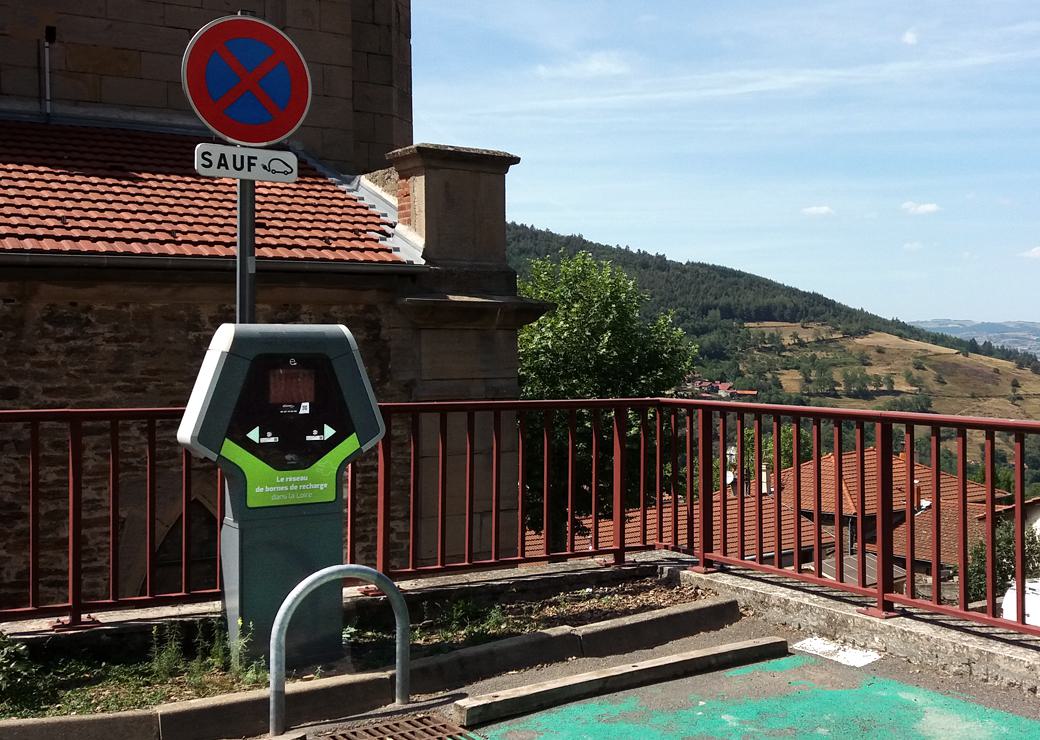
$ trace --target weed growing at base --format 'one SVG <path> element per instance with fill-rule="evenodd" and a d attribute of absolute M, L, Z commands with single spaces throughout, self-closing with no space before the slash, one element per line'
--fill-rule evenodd
<path fill-rule="evenodd" d="M 151 706 L 161 703 L 213 695 L 264 685 L 269 677 L 264 662 L 239 663 L 233 656 L 242 654 L 250 636 L 245 632 L 239 645 L 229 645 L 226 631 L 218 619 L 200 623 L 170 622 L 152 628 L 150 651 L 145 659 L 139 656 L 102 660 L 88 654 L 62 655 L 44 653 L 37 657 L 25 646 L 0 633 L 0 717 L 25 717 L 118 711 Z"/>

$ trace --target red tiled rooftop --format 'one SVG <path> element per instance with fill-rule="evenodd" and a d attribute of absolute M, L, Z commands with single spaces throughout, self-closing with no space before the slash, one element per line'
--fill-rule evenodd
<path fill-rule="evenodd" d="M 194 146 L 206 138 L 144 131 L 0 120 L 0 252 L 95 253 L 199 257 L 235 255 L 235 181 L 203 177 L 194 173 Z M 256 183 L 256 254 L 262 259 L 403 263 L 385 240 L 392 234 L 392 224 L 367 205 L 301 159 L 299 180 L 294 183 Z"/>
<path fill-rule="evenodd" d="M 658 542 L 670 544 L 672 540 L 672 504 L 666 500 L 661 511 L 661 529 L 658 533 L 657 510 L 654 506 L 646 508 L 646 543 Z M 744 501 L 743 537 L 744 543 L 744 557 L 753 557 L 757 552 L 757 520 L 754 496 L 746 496 Z M 763 522 L 761 546 L 762 554 L 772 556 L 775 542 L 775 508 L 773 495 L 769 494 L 762 497 L 762 516 Z M 726 508 L 727 534 L 725 555 L 739 557 L 738 545 L 740 529 L 738 521 L 738 500 L 731 495 L 727 500 Z M 639 546 L 643 541 L 640 508 L 626 510 L 625 529 L 626 546 Z M 785 501 L 781 504 L 781 553 L 792 551 L 794 542 L 794 514 Z M 717 491 L 713 502 L 714 524 L 713 532 L 714 552 L 722 553 L 721 524 L 722 520 L 722 505 Z M 676 521 L 677 543 L 681 548 L 687 545 L 687 517 L 685 501 L 678 501 Z M 575 537 L 575 550 L 590 549 L 591 516 L 579 517 L 580 526 L 576 528 L 584 533 Z M 613 543 L 613 520 L 601 518 L 597 521 L 600 547 L 610 547 Z M 800 534 L 802 549 L 811 547 L 814 540 L 813 521 L 802 515 Z M 535 554 L 543 551 L 542 533 L 528 530 L 525 539 L 526 552 Z M 828 527 L 821 529 L 821 539 L 825 546 L 832 544 L 833 538 Z M 694 527 L 699 513 L 694 502 Z"/>
<path fill-rule="evenodd" d="M 841 499 L 843 516 L 852 516 L 859 513 L 859 474 L 855 451 L 841 455 Z M 876 515 L 878 498 L 877 461 L 876 449 L 871 447 L 864 450 L 864 513 L 869 516 Z M 821 476 L 821 512 L 833 515 L 836 511 L 835 484 L 835 457 L 831 452 L 820 458 Z M 892 456 L 893 508 L 903 508 L 906 502 L 906 460 L 901 456 Z M 811 512 L 815 509 L 813 462 L 810 460 L 800 465 L 800 506 L 803 511 Z M 914 462 L 913 474 L 921 494 L 913 500 L 930 499 L 932 495 L 932 467 Z M 959 478 L 941 471 L 939 481 L 940 496 L 943 501 L 959 501 Z M 986 488 L 973 480 L 965 481 L 968 502 L 985 501 Z M 793 468 L 785 468 L 781 476 L 782 491 L 792 491 L 794 483 Z M 1006 495 L 1006 491 L 996 490 L 996 497 Z"/>
<path fill-rule="evenodd" d="M 939 551 L 941 564 L 955 565 L 959 563 L 959 530 L 960 507 L 958 501 L 941 499 L 939 510 Z M 930 506 L 917 512 L 914 517 L 913 559 L 921 561 L 932 561 L 935 537 L 934 508 Z M 986 504 L 969 501 L 966 507 L 967 540 L 966 545 L 968 554 L 977 542 L 984 541 L 986 534 Z M 893 552 L 896 557 L 905 558 L 907 551 L 907 527 L 904 519 L 893 529 Z M 994 505 L 995 520 L 999 522 L 1001 518 L 1014 519 L 1015 505 Z M 1026 511 L 1037 504 L 1040 499 L 1032 498 L 1024 501 Z M 876 549 L 876 545 L 868 545 L 868 549 Z"/>

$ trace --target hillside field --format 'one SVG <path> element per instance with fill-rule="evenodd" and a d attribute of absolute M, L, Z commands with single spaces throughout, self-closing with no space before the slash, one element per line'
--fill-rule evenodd
<path fill-rule="evenodd" d="M 796 364 L 813 353 L 831 367 L 838 386 L 838 396 L 819 395 L 812 398 L 813 405 L 853 408 L 877 408 L 889 399 L 916 395 L 918 391 L 907 382 L 905 375 L 908 369 L 920 383 L 920 392 L 932 397 L 932 411 L 943 414 L 1022 419 L 1040 418 L 1040 376 L 1009 361 L 976 354 L 964 355 L 952 349 L 880 332 L 854 337 L 838 334 L 829 326 L 779 322 L 756 322 L 745 325 L 750 329 L 780 334 L 784 341 L 784 350 L 777 360 L 786 368 L 776 372 L 786 392 L 795 393 L 803 392 L 803 380 Z M 870 375 L 891 376 L 894 386 L 892 391 L 880 390 L 863 399 L 845 396 L 842 386 L 842 373 L 847 368 L 861 368 Z M 1011 400 L 1015 378 L 1019 384 L 1016 402 Z M 802 340 L 798 344 L 792 339 L 795 333 Z"/>

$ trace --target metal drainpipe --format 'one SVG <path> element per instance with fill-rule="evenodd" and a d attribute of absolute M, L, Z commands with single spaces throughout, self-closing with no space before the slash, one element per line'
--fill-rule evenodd
<path fill-rule="evenodd" d="M 50 61 L 50 45 L 56 41 L 56 26 L 46 26 L 45 31 L 43 53 L 44 71 L 43 69 L 44 87 L 44 109 L 45 115 L 49 118 L 51 114 L 51 84 Z"/>
<path fill-rule="evenodd" d="M 313 591 L 328 582 L 351 578 L 363 580 L 373 584 L 386 594 L 394 612 L 396 625 L 396 643 L 395 700 L 397 704 L 407 704 L 410 700 L 409 670 L 410 624 L 407 604 L 399 589 L 388 577 L 376 570 L 366 566 L 346 564 L 327 567 L 312 574 L 299 583 L 287 596 L 280 607 L 273 622 L 270 644 L 270 736 L 281 735 L 285 729 L 285 640 L 290 620 L 298 605 Z"/>

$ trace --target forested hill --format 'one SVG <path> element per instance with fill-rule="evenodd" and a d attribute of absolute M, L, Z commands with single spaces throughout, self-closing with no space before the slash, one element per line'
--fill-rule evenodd
<path fill-rule="evenodd" d="M 677 262 L 659 254 L 591 242 L 578 235 L 566 236 L 522 224 L 510 223 L 506 225 L 509 264 L 522 275 L 526 274 L 526 264 L 533 258 L 587 251 L 597 258 L 610 261 L 625 270 L 650 297 L 650 311 L 673 310 L 678 324 L 695 337 L 703 334 L 719 321 L 750 322 L 769 321 L 823 323 L 852 336 L 878 331 L 960 350 L 992 355 L 1028 366 L 1040 368 L 1036 355 L 991 345 L 980 347 L 963 339 L 928 331 L 898 320 L 889 319 L 839 303 L 818 293 L 800 290 L 768 279 L 730 268 L 698 262 Z"/>

